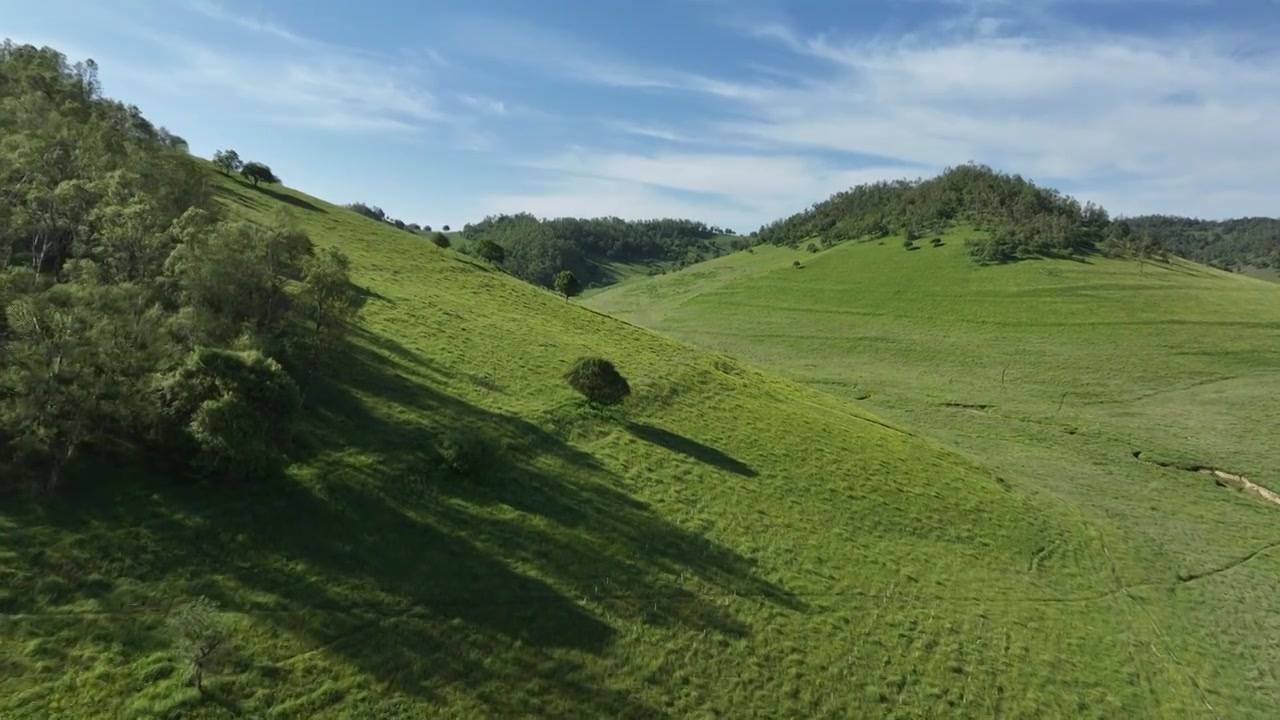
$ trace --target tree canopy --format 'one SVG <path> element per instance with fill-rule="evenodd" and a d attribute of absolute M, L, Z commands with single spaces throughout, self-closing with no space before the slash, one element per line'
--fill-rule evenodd
<path fill-rule="evenodd" d="M 207 191 L 208 178 L 180 139 L 147 121 L 136 108 L 102 97 L 93 62 L 71 64 L 56 50 L 6 43 L 0 46 L 0 271 L 0 438 L 19 454 L 21 470 L 40 478 L 43 492 L 57 492 L 74 460 L 105 445 L 132 451 L 137 462 L 173 462 L 220 477 L 243 479 L 267 475 L 288 437 L 302 386 L 326 357 L 342 350 L 344 329 L 359 305 L 346 258 L 330 250 L 317 255 L 308 236 L 296 230 L 284 210 L 264 225 L 227 221 Z M 277 182 L 267 165 L 248 162 L 240 171 L 258 181 Z M 227 173 L 237 159 L 232 151 L 219 151 L 219 167 Z"/>
<path fill-rule="evenodd" d="M 244 164 L 240 170 L 241 175 L 252 182 L 254 186 L 258 186 L 260 183 L 265 182 L 270 184 L 281 182 L 280 178 L 277 177 L 268 166 L 263 163 L 255 161 L 251 161 Z"/>
<path fill-rule="evenodd" d="M 564 218 L 541 220 L 528 213 L 492 216 L 464 228 L 467 237 L 475 241 L 488 239 L 504 247 L 506 254 L 505 267 L 515 275 L 535 284 L 551 288 L 558 272 L 567 268 L 584 285 L 601 282 L 607 278 L 606 263 L 658 260 L 677 262 L 701 259 L 716 252 L 710 242 L 717 233 L 704 223 L 688 220 L 667 219 L 630 221 L 614 218 Z"/>

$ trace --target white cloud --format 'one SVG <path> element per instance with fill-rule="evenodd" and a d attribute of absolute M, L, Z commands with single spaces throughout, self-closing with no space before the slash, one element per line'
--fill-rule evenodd
<path fill-rule="evenodd" d="M 780 24 L 757 26 L 750 34 L 826 63 L 832 74 L 800 84 L 759 86 L 739 97 L 749 119 L 717 122 L 718 133 L 757 139 L 781 148 L 854 152 L 940 166 L 974 160 L 1046 181 L 1080 183 L 1092 188 L 1114 211 L 1147 211 L 1160 202 L 1165 213 L 1190 212 L 1210 216 L 1275 209 L 1261 200 L 1280 191 L 1273 169 L 1280 156 L 1280 135 L 1272 130 L 1280 111 L 1280 51 L 1272 44 L 1269 53 L 1241 53 L 1233 39 L 1221 36 L 1149 38 L 1079 34 L 1053 40 L 999 36 L 1000 25 L 980 17 L 965 35 L 921 41 L 918 37 L 843 43 L 824 36 L 803 38 Z"/>
<path fill-rule="evenodd" d="M 481 95 L 467 94 L 460 94 L 459 99 L 463 104 L 488 114 L 497 115 L 505 115 L 508 111 L 507 107 L 504 101 Z"/>
<path fill-rule="evenodd" d="M 514 208 L 523 202 L 530 211 L 547 216 L 572 214 L 613 215 L 635 219 L 662 216 L 692 217 L 749 230 L 765 221 L 785 216 L 837 191 L 866 182 L 930 174 L 907 165 L 888 165 L 847 170 L 803 155 L 774 155 L 715 153 L 671 153 L 637 154 L 603 152 L 578 148 L 559 155 L 524 161 L 526 167 L 557 172 L 560 179 L 543 192 L 495 196 L 489 201 L 497 207 Z"/>

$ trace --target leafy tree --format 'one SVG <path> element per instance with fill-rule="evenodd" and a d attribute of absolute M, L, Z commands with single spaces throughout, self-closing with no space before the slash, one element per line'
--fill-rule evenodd
<path fill-rule="evenodd" d="M 802 267 L 802 263 L 798 260 L 794 260 L 792 266 L 793 268 L 798 269 Z"/>
<path fill-rule="evenodd" d="M 387 218 L 385 211 L 378 207 L 359 202 L 348 204 L 344 207 L 372 219 L 384 222 Z"/>
<path fill-rule="evenodd" d="M 576 361 L 566 377 L 569 386 L 582 395 L 593 405 L 606 406 L 620 404 L 630 393 L 630 387 L 626 380 L 609 360 L 597 357 L 584 357 Z"/>
<path fill-rule="evenodd" d="M 428 233 L 432 232 L 432 227 L 429 225 L 425 225 L 425 223 L 422 227 L 423 231 Z"/>
<path fill-rule="evenodd" d="M 286 217 L 278 217 L 271 228 L 243 222 L 218 224 L 205 233 L 198 233 L 177 247 L 166 262 L 166 274 L 171 277 L 179 300 L 185 307 L 180 317 L 180 328 L 193 345 L 227 345 L 244 334 L 266 342 L 280 332 L 288 303 L 287 282 L 301 278 L 304 259 L 313 251 L 309 237 L 291 228 Z"/>
<path fill-rule="evenodd" d="M 302 324 L 302 329 L 295 341 L 298 350 L 293 354 L 302 360 L 303 374 L 309 376 L 325 357 L 337 355 L 349 325 L 354 320 L 361 305 L 360 291 L 350 280 L 350 259 L 338 249 L 328 248 L 305 261 L 300 285 L 291 309 L 295 316 Z"/>
<path fill-rule="evenodd" d="M 432 242 L 437 246 L 441 248 L 447 248 L 451 246 L 451 242 L 448 236 L 441 232 L 436 232 L 432 238 Z"/>
<path fill-rule="evenodd" d="M 421 231 L 421 227 L 416 223 L 409 223 L 407 226 L 408 229 L 416 233 Z"/>
<path fill-rule="evenodd" d="M 555 291 L 559 293 L 565 297 L 566 301 L 571 297 L 581 294 L 583 289 L 579 281 L 570 271 L 565 270 L 560 272 L 556 275 L 554 286 Z"/>
<path fill-rule="evenodd" d="M 393 219 L 388 221 L 398 229 L 403 230 L 406 228 L 406 224 L 401 220 L 397 219 Z"/>
<path fill-rule="evenodd" d="M 229 638 L 229 631 L 220 618 L 217 604 L 202 596 L 193 601 L 175 608 L 168 617 L 167 623 L 173 635 L 178 653 L 189 666 L 189 680 L 200 692 L 204 691 L 203 681 L 205 672 L 212 669 L 218 656 L 224 652 Z"/>
<path fill-rule="evenodd" d="M 8 341 L 3 348 L 4 365 L 0 373 L 0 426 L 8 429 L 20 448 L 43 458 L 49 471 L 42 489 L 45 495 L 55 495 L 62 486 L 66 466 L 85 444 L 114 430 L 137 425 L 146 411 L 141 402 L 149 371 L 167 351 L 159 310 L 138 287 L 60 284 L 38 293 L 28 294 L 9 304 L 7 309 Z"/>
<path fill-rule="evenodd" d="M 478 256 L 492 263 L 502 263 L 506 255 L 504 248 L 496 243 L 486 238 L 481 240 L 475 244 L 474 249 Z"/>
<path fill-rule="evenodd" d="M 237 172 L 241 170 L 243 166 L 243 162 L 238 154 L 235 150 L 227 149 L 229 150 L 219 150 L 215 152 L 212 159 L 214 164 L 226 175 L 230 176 L 232 172 Z"/>
<path fill-rule="evenodd" d="M 441 229 L 445 232 L 449 232 L 450 230 L 450 226 L 448 225 L 443 225 Z"/>
<path fill-rule="evenodd" d="M 816 253 L 820 250 L 818 246 L 814 243 L 810 242 L 806 247 L 806 250 L 811 253 Z"/>
<path fill-rule="evenodd" d="M 268 166 L 260 162 L 255 161 L 251 161 L 244 164 L 240 171 L 241 175 L 252 182 L 256 188 L 261 182 L 265 182 L 269 184 L 280 183 L 281 181 L 272 171 Z"/>
<path fill-rule="evenodd" d="M 298 387 L 278 362 L 255 351 L 242 352 L 205 348 L 193 352 L 184 364 L 166 377 L 159 387 L 159 405 L 172 433 L 176 429 L 177 437 L 170 442 L 187 444 L 195 449 L 194 462 L 197 468 L 229 480 L 245 480 L 263 477 L 277 468 L 301 402 Z"/>

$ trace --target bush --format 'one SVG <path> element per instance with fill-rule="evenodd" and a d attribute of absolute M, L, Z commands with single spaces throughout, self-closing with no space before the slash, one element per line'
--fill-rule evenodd
<path fill-rule="evenodd" d="M 477 438 L 455 431 L 451 431 L 440 435 L 436 438 L 434 447 L 442 466 L 447 469 L 459 474 L 465 474 L 477 468 L 484 457 L 484 443 Z"/>
<path fill-rule="evenodd" d="M 252 479 L 268 475 L 278 467 L 282 448 L 291 438 L 291 424 L 301 405 L 299 389 L 294 381 L 275 360 L 255 352 L 239 352 L 215 349 L 202 349 L 193 353 L 184 364 L 162 382 L 159 391 L 160 409 L 166 425 L 162 430 L 170 439 L 169 449 L 179 452 L 188 447 L 195 452 L 186 455 L 200 468 L 229 479 Z"/>
<path fill-rule="evenodd" d="M 904 248 L 908 249 L 912 249 L 914 246 L 914 239 L 904 239 L 903 244 Z"/>
<path fill-rule="evenodd" d="M 436 232 L 432 238 L 432 242 L 437 246 L 441 248 L 448 248 L 451 246 L 451 242 L 447 235 L 441 232 Z"/>
<path fill-rule="evenodd" d="M 811 242 L 806 246 L 806 250 L 811 253 L 815 253 L 819 252 L 820 248 L 815 243 Z"/>
<path fill-rule="evenodd" d="M 802 267 L 801 262 L 798 260 L 794 260 L 796 261 L 793 261 L 792 267 L 798 269 Z"/>
<path fill-rule="evenodd" d="M 629 384 L 609 360 L 597 357 L 585 357 L 576 361 L 566 377 L 569 386 L 585 397 L 591 404 L 604 406 L 615 405 L 623 401 L 630 393 Z"/>
<path fill-rule="evenodd" d="M 932 246 L 937 247 L 943 244 L 943 237 L 933 237 L 930 242 Z"/>
<path fill-rule="evenodd" d="M 476 243 L 474 247 L 475 254 L 488 261 L 494 263 L 502 263 L 505 259 L 505 251 L 502 246 L 486 238 Z"/>
<path fill-rule="evenodd" d="M 203 693 L 203 678 L 206 671 L 213 670 L 215 661 L 225 648 L 228 633 L 218 614 L 218 606 L 207 598 L 201 597 L 194 601 L 175 608 L 166 622 L 173 633 L 178 652 L 189 667 L 189 681 Z"/>

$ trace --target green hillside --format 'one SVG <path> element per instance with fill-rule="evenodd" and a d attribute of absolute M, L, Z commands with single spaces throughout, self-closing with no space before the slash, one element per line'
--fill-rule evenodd
<path fill-rule="evenodd" d="M 183 139 L 147 121 L 137 108 L 102 97 L 95 63 L 70 64 L 54 50 L 0 43 L 0 499 L 0 718 L 445 717 L 1269 717 L 1275 705 L 1275 512 L 1261 487 L 1273 483 L 1276 373 L 1277 288 L 1190 265 L 1081 260 L 981 268 L 963 260 L 958 235 L 940 247 L 845 245 L 816 255 L 765 247 L 601 294 L 599 304 L 692 341 L 686 344 L 569 301 L 422 236 L 282 187 L 267 164 L 219 150 L 215 166 L 190 159 Z M 631 383 L 626 403 L 608 410 L 588 405 L 566 386 L 566 371 L 584 355 L 612 358 Z M 1032 229 L 1075 231 L 1043 216 Z M 511 252 L 528 268 L 546 256 Z"/>
<path fill-rule="evenodd" d="M 1277 703 L 1273 670 L 1280 655 L 1268 638 L 1280 619 L 1277 579 L 1280 575 L 1280 509 L 1185 468 L 1216 467 L 1280 490 L 1280 405 L 1280 287 L 1183 261 L 1139 263 L 1101 258 L 1031 261 L 996 267 L 973 266 L 962 251 L 964 232 L 955 232 L 941 246 L 904 250 L 900 237 L 878 243 L 844 244 L 816 254 L 767 246 L 719 259 L 670 275 L 631 282 L 599 293 L 588 302 L 597 309 L 779 372 L 816 389 L 854 401 L 992 467 L 1009 487 L 1038 499 L 1039 506 L 1076 518 L 1095 545 L 1082 549 L 1070 561 L 1100 563 L 1117 594 L 1113 621 L 1126 623 L 1126 632 L 1151 632 L 1151 644 L 1134 647 L 1124 687 L 1139 686 L 1143 664 L 1167 660 L 1171 675 L 1194 685 L 1220 717 L 1265 717 Z M 1056 549 L 1048 549 L 1049 566 L 1065 560 Z M 1107 661 L 1094 656 L 1089 665 L 1098 671 Z M 1159 715 L 1152 705 L 1137 715 Z M 1152 702 L 1165 691 L 1153 686 Z"/>
<path fill-rule="evenodd" d="M 1203 706 L 1189 675 L 1159 647 L 1162 636 L 1137 614 L 1117 582 L 1139 583 L 1116 546 L 1117 574 L 1104 554 L 1112 538 L 1075 508 L 1038 499 L 1034 490 L 826 395 L 604 317 L 388 226 L 296 193 L 211 174 L 221 203 L 246 218 L 265 220 L 282 206 L 320 244 L 341 247 L 368 296 L 352 357 L 337 381 L 316 396 L 287 478 L 252 486 L 175 485 L 100 464 L 81 464 L 67 496 L 51 505 L 6 501 L 2 511 L 4 584 L 0 585 L 0 714 L 6 717 L 453 716 L 660 717 L 713 713 L 843 717 L 882 713 L 903 717 L 1016 715 L 1106 717 L 1147 711 L 1178 718 Z M 162 623 L 171 607 L 201 594 L 219 602 L 233 628 L 229 659 L 209 680 L 207 697 L 188 687 Z M 570 360 L 588 352 L 615 358 L 636 389 L 622 418 L 583 411 L 560 379 Z M 465 473 L 442 471 L 431 446 L 447 430 L 476 444 Z M 1242 524 L 1239 544 L 1256 540 Z"/>

